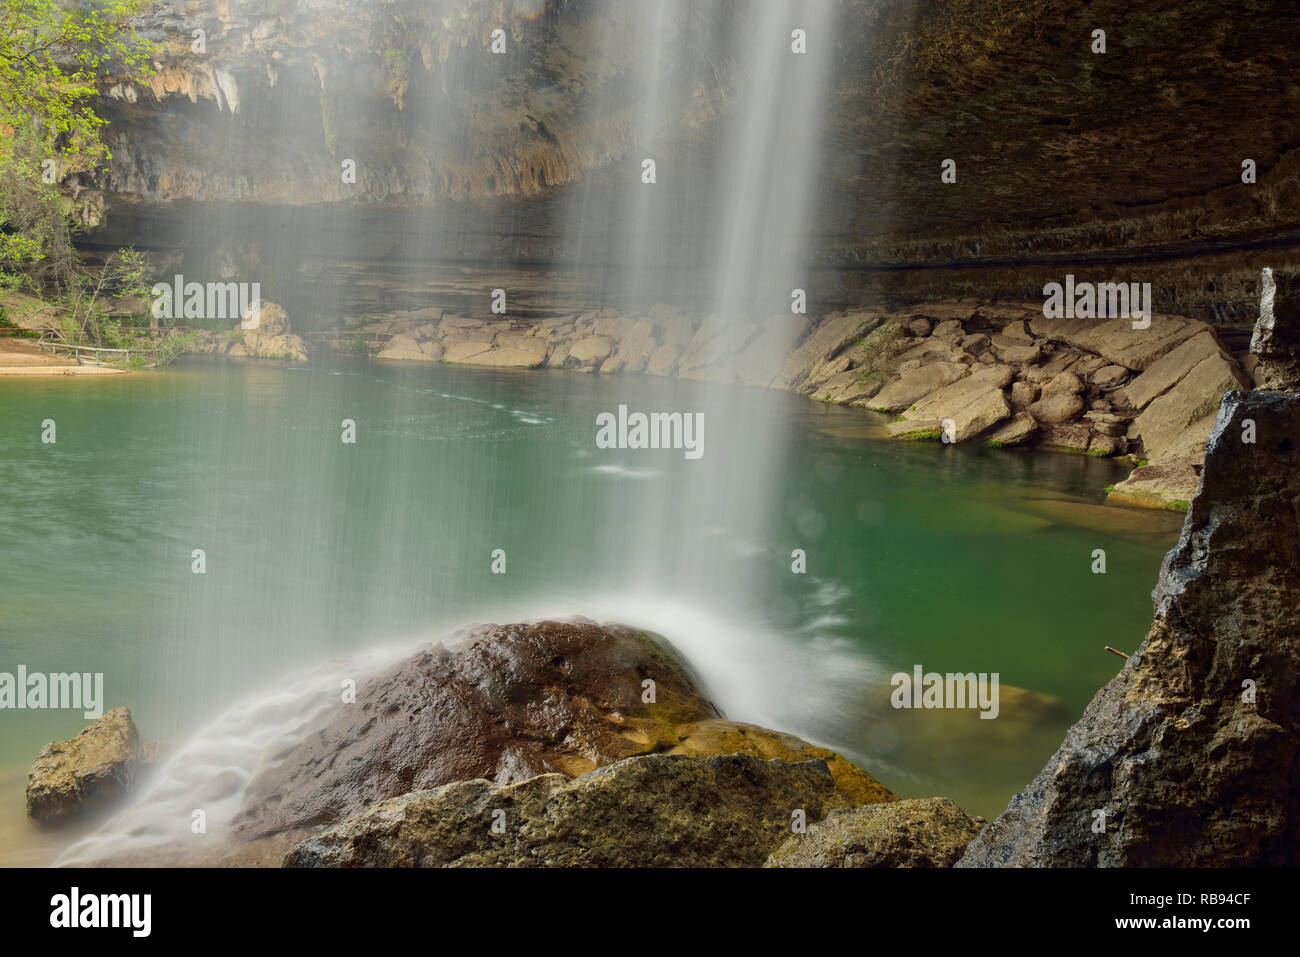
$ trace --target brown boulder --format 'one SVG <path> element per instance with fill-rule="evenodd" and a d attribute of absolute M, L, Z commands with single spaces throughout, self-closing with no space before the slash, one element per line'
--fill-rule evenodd
<path fill-rule="evenodd" d="M 718 716 L 665 639 L 639 630 L 580 621 L 479 627 L 454 651 L 437 644 L 424 648 L 395 667 L 358 684 L 355 704 L 341 703 L 317 720 L 299 745 L 249 782 L 244 807 L 235 819 L 235 833 L 245 840 L 299 827 L 335 823 L 387 798 L 456 781 L 485 778 L 505 785 L 551 771 L 575 776 L 623 758 L 678 746 L 678 726 Z M 654 702 L 643 701 L 645 681 L 654 681 Z"/>
<path fill-rule="evenodd" d="M 108 712 L 72 739 L 47 745 L 40 753 L 28 776 L 26 798 L 27 816 L 44 823 L 63 823 L 85 813 L 109 807 L 121 799 L 131 787 L 141 756 L 141 747 L 138 733 L 127 708 L 119 707 Z"/>

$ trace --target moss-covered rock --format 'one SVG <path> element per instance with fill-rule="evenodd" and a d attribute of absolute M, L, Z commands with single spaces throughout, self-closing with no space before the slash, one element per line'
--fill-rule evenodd
<path fill-rule="evenodd" d="M 388 800 L 342 824 L 301 843 L 285 856 L 285 866 L 296 867 L 566 867 L 681 867 L 760 866 L 791 831 L 800 811 L 808 822 L 817 822 L 829 811 L 851 805 L 822 760 L 793 763 L 735 753 L 723 756 L 650 755 L 630 758 L 574 779 L 551 773 L 505 787 L 482 780 L 465 781 Z"/>
<path fill-rule="evenodd" d="M 711 719 L 681 726 L 677 731 L 680 742 L 666 753 L 695 756 L 748 754 L 767 759 L 779 758 L 788 762 L 799 762 L 817 759 L 825 761 L 838 788 L 859 804 L 897 801 L 898 797 L 881 785 L 869 774 L 834 751 L 810 744 L 793 735 L 727 719 Z"/>
<path fill-rule="evenodd" d="M 805 834 L 793 834 L 769 857 L 764 866 L 788 868 L 820 868 L 951 867 L 961 855 L 967 845 L 979 832 L 981 825 L 948 798 L 936 798 L 899 801 L 831 812 L 822 822 L 811 825 Z"/>

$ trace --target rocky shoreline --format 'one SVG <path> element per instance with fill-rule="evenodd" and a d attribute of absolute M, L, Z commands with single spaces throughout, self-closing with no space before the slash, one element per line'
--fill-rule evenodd
<path fill-rule="evenodd" d="M 1132 506 L 1185 509 L 1195 491 L 1205 445 L 1223 392 L 1258 385 L 1258 359 L 1232 353 L 1212 325 L 1186 317 L 1155 314 L 1146 329 L 1134 329 L 1131 320 L 1047 319 L 1040 304 L 951 300 L 896 308 L 873 307 L 832 313 L 816 321 L 795 315 L 756 319 L 689 315 L 663 303 L 636 317 L 609 308 L 545 320 L 477 319 L 430 307 L 381 318 L 352 320 L 327 333 L 310 334 L 319 348 L 386 361 L 529 369 L 554 368 L 591 373 L 663 376 L 790 391 L 823 401 L 896 416 L 884 429 L 894 439 L 981 443 L 992 448 L 1029 448 L 1123 459 L 1135 466 L 1129 478 L 1108 489 L 1108 502 Z M 273 306 L 271 327 L 241 337 L 204 332 L 197 349 L 212 355 L 306 359 L 313 344 L 290 332 L 282 309 Z"/>
<path fill-rule="evenodd" d="M 637 316 L 606 308 L 546 319 L 473 318 L 436 306 L 344 320 L 327 330 L 296 334 L 283 307 L 269 302 L 232 330 L 196 330 L 190 352 L 213 357 L 307 361 L 311 355 L 370 356 L 380 361 L 526 369 L 557 369 L 607 375 L 652 375 L 794 392 L 821 401 L 890 415 L 883 433 L 895 439 L 977 443 L 993 448 L 1036 449 L 1121 459 L 1134 466 L 1130 477 L 1107 489 L 1109 503 L 1129 506 L 1185 509 L 1197 488 L 1198 472 L 1219 402 L 1226 391 L 1264 385 L 1256 355 L 1231 349 L 1213 325 L 1183 316 L 1153 314 L 1147 328 L 1135 329 L 1130 319 L 1048 319 L 1041 303 L 980 301 L 971 299 L 853 309 L 814 318 L 791 314 L 763 317 L 691 315 L 662 302 Z M 41 328 L 43 314 L 31 307 L 13 311 L 23 328 Z M 1285 284 L 1279 295 L 1292 302 L 1297 292 Z"/>

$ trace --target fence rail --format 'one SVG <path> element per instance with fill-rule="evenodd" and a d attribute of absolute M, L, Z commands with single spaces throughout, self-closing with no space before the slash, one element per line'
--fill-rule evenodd
<path fill-rule="evenodd" d="M 133 356 L 137 356 L 152 360 L 156 358 L 156 348 L 126 349 L 96 347 L 69 343 L 43 336 L 38 341 L 38 351 L 58 355 L 63 354 L 75 359 L 80 364 L 107 364 L 117 362 L 130 362 Z"/>

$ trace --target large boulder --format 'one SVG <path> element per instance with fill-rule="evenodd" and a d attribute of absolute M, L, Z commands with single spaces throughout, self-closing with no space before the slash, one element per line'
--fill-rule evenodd
<path fill-rule="evenodd" d="M 810 826 L 805 834 L 793 834 L 766 860 L 765 867 L 790 868 L 945 868 L 953 866 L 982 826 L 949 799 L 937 798 L 906 800 L 833 811 L 820 822 Z"/>
<path fill-rule="evenodd" d="M 591 335 L 574 342 L 569 348 L 568 353 L 569 358 L 583 365 L 599 364 L 605 360 L 613 351 L 615 344 L 614 340 L 607 336 Z"/>
<path fill-rule="evenodd" d="M 1261 292 L 1260 313 L 1253 333 L 1250 350 L 1260 361 L 1260 374 L 1264 388 L 1272 390 L 1295 391 L 1300 389 L 1300 272 L 1264 268 L 1261 273 Z"/>
<path fill-rule="evenodd" d="M 288 317 L 283 308 L 272 302 L 256 303 L 244 314 L 241 321 L 242 347 L 239 354 L 254 358 L 287 359 L 302 361 L 307 359 L 306 343 L 301 337 L 291 332 Z"/>
<path fill-rule="evenodd" d="M 122 799 L 131 787 L 141 758 L 140 740 L 128 708 L 120 707 L 108 712 L 72 739 L 47 745 L 41 752 L 29 773 L 26 794 L 27 815 L 46 824 L 61 824 L 90 812 L 108 808 Z"/>
<path fill-rule="evenodd" d="M 1079 395 L 1068 392 L 1057 392 L 1052 394 L 1047 394 L 1027 407 L 1028 413 L 1039 423 L 1046 425 L 1058 425 L 1070 422 L 1078 418 L 1085 408 L 1085 403 Z"/>
<path fill-rule="evenodd" d="M 902 413 L 903 418 L 909 420 L 937 419 L 950 421 L 951 439 L 960 442 L 975 438 L 1011 415 L 1011 409 L 1003 390 L 1013 380 L 1014 372 L 1009 366 L 995 365 L 988 367 L 982 367 L 968 376 L 942 388 L 921 399 Z"/>
<path fill-rule="evenodd" d="M 475 779 L 398 796 L 298 845 L 284 857 L 288 867 L 691 867 L 759 867 L 791 832 L 799 811 L 808 823 L 819 821 L 831 810 L 852 806 L 821 759 L 798 763 L 736 754 L 724 756 L 649 755 L 630 758 L 574 779 L 551 773 L 508 786 Z"/>
<path fill-rule="evenodd" d="M 460 357 L 454 360 L 447 358 L 448 363 L 453 361 L 459 364 L 514 368 L 534 368 L 544 363 L 548 353 L 548 345 L 545 340 L 521 335 L 502 335 L 497 337 L 495 344 L 487 349 L 466 354 L 462 353 Z M 444 353 L 444 357 L 449 356 L 450 352 Z"/>
<path fill-rule="evenodd" d="M 968 367 L 954 362 L 933 362 L 909 369 L 897 379 L 884 386 L 877 394 L 864 403 L 865 407 L 877 411 L 898 412 L 908 408 L 920 400 L 944 387 L 968 376 Z"/>
<path fill-rule="evenodd" d="M 1191 504 L 1178 544 L 1166 555 L 1154 594 L 1155 618 L 1150 633 L 1113 680 L 1100 691 L 1040 773 L 970 845 L 957 866 L 1300 866 L 1300 794 L 1295 773 L 1300 764 L 1300 426 L 1300 395 L 1231 391 L 1223 400 L 1206 451 L 1200 489 Z M 1254 426 L 1255 442 L 1243 442 L 1248 419 Z"/>
<path fill-rule="evenodd" d="M 253 331 L 263 336 L 278 336 L 288 334 L 291 330 L 287 314 L 281 306 L 272 302 L 259 302 L 254 304 L 241 316 L 241 328 L 247 332 Z"/>
<path fill-rule="evenodd" d="M 1195 335 L 1155 362 L 1133 380 L 1122 390 L 1121 397 L 1132 408 L 1139 411 L 1145 409 L 1153 400 L 1169 391 L 1199 364 L 1207 360 L 1215 360 L 1232 363 L 1231 355 L 1223 348 L 1213 330 L 1208 329 Z"/>
<path fill-rule="evenodd" d="M 377 359 L 386 359 L 414 361 L 431 361 L 431 357 L 423 350 L 421 345 L 414 337 L 404 334 L 399 334 L 392 337 L 376 355 Z"/>
<path fill-rule="evenodd" d="M 882 322 L 884 314 L 874 310 L 859 310 L 843 313 L 834 313 L 824 318 L 808 336 L 782 363 L 772 385 L 795 390 L 808 378 L 815 368 L 870 331 Z"/>
<path fill-rule="evenodd" d="M 1150 460 L 1154 461 L 1171 455 L 1178 446 L 1191 444 L 1193 455 L 1197 455 L 1208 434 L 1208 427 L 1189 440 L 1184 434 L 1196 423 L 1203 422 L 1208 426 L 1226 391 L 1251 387 L 1250 380 L 1231 356 L 1216 350 L 1190 368 L 1172 387 L 1149 402 L 1130 428 L 1128 435 L 1130 439 L 1140 438 Z"/>
<path fill-rule="evenodd" d="M 246 790 L 245 805 L 234 821 L 237 837 L 254 838 L 298 827 L 336 823 L 387 798 L 456 781 L 485 778 L 504 785 L 554 771 L 574 776 L 623 758 L 677 746 L 677 726 L 719 716 L 664 638 L 639 630 L 580 621 L 477 627 L 455 651 L 438 645 L 427 646 L 393 668 L 358 683 L 355 703 L 341 703 L 306 730 L 301 743 L 255 777 Z"/>

